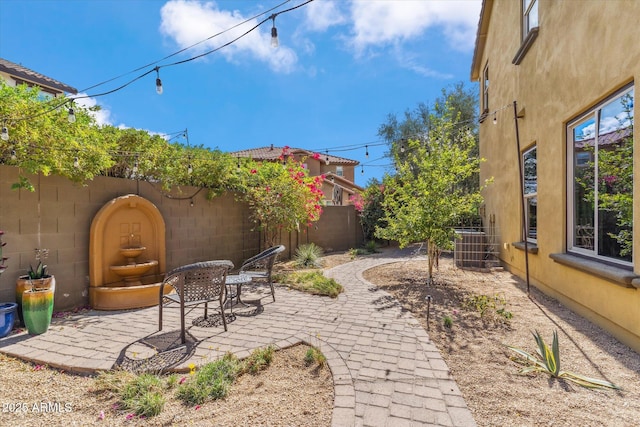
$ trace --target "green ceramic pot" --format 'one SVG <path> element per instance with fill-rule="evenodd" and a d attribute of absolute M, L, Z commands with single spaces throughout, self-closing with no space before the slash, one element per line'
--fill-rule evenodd
<path fill-rule="evenodd" d="M 20 326 L 25 326 L 22 307 L 22 298 L 25 291 L 35 289 L 49 289 L 51 288 L 55 290 L 55 277 L 51 275 L 40 279 L 29 279 L 29 276 L 25 275 L 18 278 L 16 282 L 16 302 L 18 305 L 17 309 L 18 317 L 17 324 Z"/>
<path fill-rule="evenodd" d="M 41 334 L 47 331 L 50 324 L 53 312 L 54 298 L 55 287 L 49 288 L 34 288 L 30 290 L 26 290 L 22 295 L 22 313 L 27 330 L 30 335 L 34 335 Z"/>

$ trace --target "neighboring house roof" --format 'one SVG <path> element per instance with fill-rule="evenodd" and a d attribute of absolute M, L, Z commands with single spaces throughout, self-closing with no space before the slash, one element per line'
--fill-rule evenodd
<path fill-rule="evenodd" d="M 353 182 L 344 178 L 344 177 L 339 176 L 332 172 L 324 173 L 325 177 L 324 183 L 333 183 L 343 188 L 348 190 L 349 192 L 354 193 L 356 189 L 358 191 L 363 191 L 364 189 Z"/>
<path fill-rule="evenodd" d="M 475 45 L 471 69 L 471 81 L 479 81 L 481 70 L 481 66 L 480 62 L 482 59 L 484 52 L 493 3 L 493 0 L 483 0 L 483 2 L 479 20 Z"/>
<path fill-rule="evenodd" d="M 257 160 L 277 160 L 282 153 L 285 147 L 277 147 L 272 145 L 270 146 L 232 152 L 230 154 L 237 157 L 250 158 Z M 358 161 L 322 153 L 318 153 L 323 162 L 328 155 L 329 162 L 333 164 L 350 165 L 354 166 L 359 164 Z M 289 147 L 288 152 L 292 154 L 299 154 L 311 156 L 315 153 L 304 149 Z"/>
<path fill-rule="evenodd" d="M 44 87 L 57 90 L 61 92 L 65 92 L 73 94 L 77 94 L 78 90 L 75 88 L 36 72 L 30 69 L 2 58 L 0 58 L 0 71 L 22 80 Z"/>
<path fill-rule="evenodd" d="M 616 144 L 623 140 L 623 139 L 633 135 L 633 127 L 627 127 L 620 129 L 616 130 L 603 134 L 598 137 L 598 146 L 607 146 Z M 589 146 L 593 147 L 596 138 L 589 138 L 576 141 L 574 143 L 575 148 L 584 148 L 585 146 Z"/>

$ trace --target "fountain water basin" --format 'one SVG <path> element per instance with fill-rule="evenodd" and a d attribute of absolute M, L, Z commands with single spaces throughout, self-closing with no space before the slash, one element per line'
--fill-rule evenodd
<path fill-rule="evenodd" d="M 137 286 L 142 285 L 141 277 L 153 267 L 159 264 L 155 259 L 150 261 L 114 266 L 110 266 L 110 270 L 123 279 L 123 286 Z"/>

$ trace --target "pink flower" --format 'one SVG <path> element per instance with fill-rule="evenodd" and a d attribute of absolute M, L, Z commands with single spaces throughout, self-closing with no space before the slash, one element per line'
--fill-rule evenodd
<path fill-rule="evenodd" d="M 45 367 L 42 365 L 35 365 L 33 369 L 34 371 L 38 371 L 43 369 Z"/>
<path fill-rule="evenodd" d="M 199 410 L 201 407 L 201 405 L 196 405 L 194 409 L 197 410 Z"/>
<path fill-rule="evenodd" d="M 182 384 L 186 381 L 186 377 L 182 377 L 178 382 L 178 384 Z"/>
<path fill-rule="evenodd" d="M 104 420 L 105 416 L 105 415 L 104 411 L 100 411 L 99 416 L 98 414 L 98 419 L 100 420 Z"/>
<path fill-rule="evenodd" d="M 126 420 L 132 420 L 130 419 L 134 418 L 134 414 L 130 413 L 126 415 Z"/>
<path fill-rule="evenodd" d="M 256 174 L 257 172 L 257 170 L 255 169 L 253 169 L 249 172 L 252 174 Z"/>

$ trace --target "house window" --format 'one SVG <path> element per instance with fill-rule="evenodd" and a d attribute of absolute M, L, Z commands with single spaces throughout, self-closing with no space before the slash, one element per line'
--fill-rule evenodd
<path fill-rule="evenodd" d="M 343 166 L 336 166 L 336 175 L 341 177 L 345 176 L 343 174 Z"/>
<path fill-rule="evenodd" d="M 633 87 L 628 87 L 623 90 L 570 123 L 567 128 L 568 154 L 568 234 L 567 242 L 569 251 L 624 265 L 631 265 L 633 240 L 632 220 L 633 214 L 633 113 L 634 91 Z"/>
<path fill-rule="evenodd" d="M 487 113 L 489 110 L 489 78 L 488 63 L 483 70 L 482 87 L 482 103 L 483 113 Z"/>
<path fill-rule="evenodd" d="M 538 27 L 538 0 L 523 0 L 523 19 L 522 26 L 523 30 L 522 39 L 524 41 L 531 30 Z"/>
<path fill-rule="evenodd" d="M 523 181 L 524 187 L 523 191 L 525 204 L 525 219 L 527 236 L 524 237 L 530 242 L 537 243 L 537 148 L 534 146 L 523 153 L 522 159 L 523 165 L 523 173 L 524 177 Z"/>

